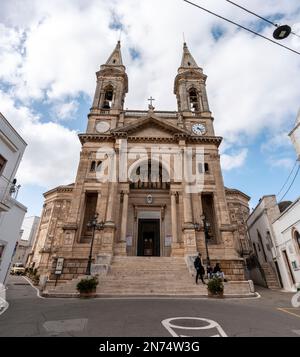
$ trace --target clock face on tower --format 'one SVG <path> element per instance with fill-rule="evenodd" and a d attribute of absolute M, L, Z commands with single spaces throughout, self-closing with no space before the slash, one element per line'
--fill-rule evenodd
<path fill-rule="evenodd" d="M 108 122 L 100 122 L 96 125 L 96 129 L 98 133 L 106 133 L 110 128 L 110 126 Z"/>
<path fill-rule="evenodd" d="M 199 123 L 192 125 L 192 130 L 194 134 L 199 135 L 204 135 L 206 132 L 206 128 L 203 124 Z"/>

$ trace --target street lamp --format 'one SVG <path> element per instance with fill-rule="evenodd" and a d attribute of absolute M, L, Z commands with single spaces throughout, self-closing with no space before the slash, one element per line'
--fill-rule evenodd
<path fill-rule="evenodd" d="M 86 271 L 86 275 L 91 275 L 91 271 L 92 255 L 94 241 L 95 233 L 96 230 L 103 230 L 104 228 L 104 222 L 100 222 L 100 223 L 97 222 L 98 216 L 98 214 L 96 213 L 93 219 L 88 222 L 87 226 L 88 228 L 92 228 L 92 238 L 89 256 L 88 261 L 87 269 Z"/>
<path fill-rule="evenodd" d="M 210 222 L 207 222 L 206 217 L 205 215 L 202 215 L 201 218 L 203 222 L 204 231 L 205 235 L 205 242 L 206 252 L 207 262 L 207 266 L 210 266 L 210 261 L 208 249 L 208 241 L 210 238 L 209 234 L 209 230 L 211 226 Z"/>

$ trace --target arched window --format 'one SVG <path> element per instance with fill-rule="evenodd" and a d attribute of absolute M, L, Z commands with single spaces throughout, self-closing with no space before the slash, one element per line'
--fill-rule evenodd
<path fill-rule="evenodd" d="M 109 86 L 105 88 L 104 99 L 102 107 L 104 109 L 110 109 L 112 108 L 112 104 L 114 95 L 114 90 L 112 86 Z"/>
<path fill-rule="evenodd" d="M 189 94 L 190 110 L 194 112 L 200 111 L 198 96 L 197 92 L 195 88 L 191 88 L 193 89 L 190 89 Z"/>

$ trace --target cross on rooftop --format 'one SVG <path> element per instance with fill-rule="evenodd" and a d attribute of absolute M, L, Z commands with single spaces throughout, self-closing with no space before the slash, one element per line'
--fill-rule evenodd
<path fill-rule="evenodd" d="M 152 96 L 147 100 L 150 101 L 150 106 L 153 107 L 153 101 L 156 101 L 154 100 L 156 99 L 152 98 Z"/>

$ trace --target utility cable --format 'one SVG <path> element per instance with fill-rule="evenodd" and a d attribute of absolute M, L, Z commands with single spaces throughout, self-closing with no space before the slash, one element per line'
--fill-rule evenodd
<path fill-rule="evenodd" d="M 280 194 L 281 193 L 288 182 L 290 178 L 291 177 L 294 170 L 298 162 L 296 159 L 295 164 L 288 177 L 286 181 L 279 192 L 278 192 L 276 196 L 279 196 Z"/>
<path fill-rule="evenodd" d="M 275 41 L 252 30 L 233 21 L 215 13 L 199 5 L 187 0 L 182 0 L 185 2 L 202 10 L 221 19 L 245 30 L 251 33 L 267 40 L 277 45 L 286 49 L 299 55 L 300 55 L 300 52 L 297 51 L 286 46 Z"/>
<path fill-rule="evenodd" d="M 283 200 L 286 196 L 292 187 L 297 177 L 300 170 L 300 163 L 297 171 L 291 184 L 288 189 L 284 195 L 281 199 L 280 202 L 284 201 Z"/>
<path fill-rule="evenodd" d="M 277 28 L 279 27 L 279 25 L 259 15 L 234 2 L 230 0 L 224 0 L 239 8 L 253 15 L 270 24 Z M 290 32 L 294 35 L 300 38 L 300 35 L 294 32 Z"/>

